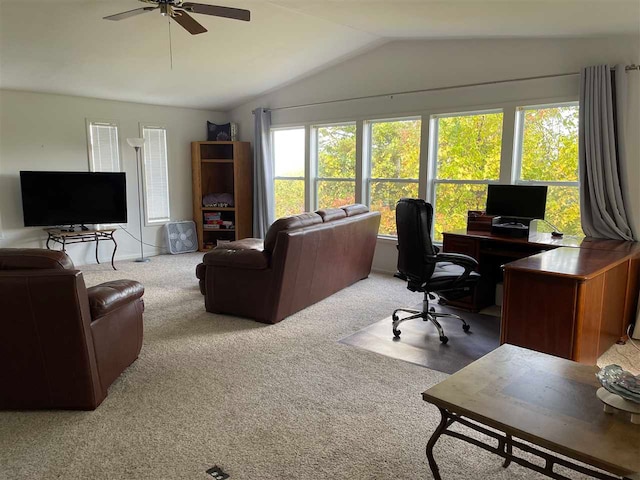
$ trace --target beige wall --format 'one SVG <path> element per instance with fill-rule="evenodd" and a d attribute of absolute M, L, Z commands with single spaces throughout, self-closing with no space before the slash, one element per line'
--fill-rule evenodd
<path fill-rule="evenodd" d="M 27 228 L 23 227 L 19 174 L 19 170 L 50 170 L 87 171 L 89 167 L 85 118 L 118 122 L 122 166 L 127 175 L 128 230 L 138 238 L 138 213 L 136 163 L 134 150 L 126 144 L 126 138 L 140 136 L 139 123 L 151 123 L 165 126 L 167 130 L 170 207 L 172 220 L 192 219 L 190 141 L 206 140 L 206 120 L 223 123 L 227 115 L 202 110 L 166 107 L 57 95 L 0 90 L 0 233 L 0 245 L 4 247 L 42 247 L 45 236 L 41 228 Z M 122 230 L 115 235 L 119 244 L 117 258 L 121 259 L 139 257 L 139 244 Z M 162 248 L 145 247 L 145 253 L 155 254 L 164 250 L 164 232 L 161 226 L 145 226 L 144 241 Z M 70 246 L 68 251 L 77 265 L 95 262 L 93 248 L 95 244 Z M 110 258 L 111 247 L 102 243 L 101 250 L 103 260 Z"/>
<path fill-rule="evenodd" d="M 231 111 L 231 120 L 239 123 L 242 139 L 252 141 L 253 121 L 251 110 L 259 106 L 271 108 L 388 93 L 518 78 L 576 72 L 585 66 L 606 63 L 639 63 L 640 40 L 638 36 L 604 36 L 591 38 L 456 40 L 420 40 L 394 41 L 280 89 L 271 92 Z M 555 101 L 577 100 L 579 95 L 579 76 L 573 76 L 464 88 L 420 94 L 390 96 L 272 112 L 273 126 L 298 125 L 348 120 L 361 120 L 408 115 L 423 115 L 425 119 L 431 114 L 497 107 L 505 109 L 505 116 L 519 104 L 531 104 Z M 640 84 L 640 72 L 630 72 L 629 79 L 636 89 L 630 103 L 636 114 L 629 114 L 629 141 L 629 151 L 632 157 L 630 172 L 632 184 L 640 185 L 640 127 L 638 88 Z M 379 240 L 373 267 L 384 271 L 396 271 L 396 250 L 394 241 Z M 634 216 L 640 215 L 640 189 L 635 189 L 633 201 Z M 506 131 L 503 140 L 507 143 L 513 139 L 512 131 Z M 426 165 L 426 149 L 422 148 L 422 162 Z"/>

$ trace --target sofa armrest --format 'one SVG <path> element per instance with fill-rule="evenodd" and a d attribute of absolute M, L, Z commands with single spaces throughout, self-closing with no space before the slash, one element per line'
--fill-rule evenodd
<path fill-rule="evenodd" d="M 206 295 L 205 283 L 206 273 L 206 265 L 203 263 L 201 263 L 196 266 L 196 277 L 198 278 L 199 282 L 199 287 L 202 294 L 202 295 Z"/>
<path fill-rule="evenodd" d="M 110 281 L 87 289 L 92 320 L 95 320 L 122 306 L 142 297 L 144 293 L 144 288 L 139 282 L 124 279 L 120 280 Z"/>
<path fill-rule="evenodd" d="M 209 266 L 219 266 L 257 270 L 263 270 L 269 268 L 269 256 L 264 250 L 264 245 L 261 239 L 247 238 L 218 246 L 204 256 L 203 261 L 204 265 Z"/>

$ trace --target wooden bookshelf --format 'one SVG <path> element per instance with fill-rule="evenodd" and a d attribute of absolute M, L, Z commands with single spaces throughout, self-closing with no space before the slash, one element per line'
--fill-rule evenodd
<path fill-rule="evenodd" d="M 250 142 L 241 142 L 223 141 L 219 142 L 192 142 L 193 215 L 198 234 L 199 251 L 206 251 L 216 246 L 217 240 L 236 240 L 252 236 L 252 167 Z M 232 195 L 234 201 L 231 207 L 203 206 L 203 196 L 212 193 L 227 193 Z M 205 229 L 205 214 L 219 212 L 221 220 L 233 222 L 233 228 Z"/>

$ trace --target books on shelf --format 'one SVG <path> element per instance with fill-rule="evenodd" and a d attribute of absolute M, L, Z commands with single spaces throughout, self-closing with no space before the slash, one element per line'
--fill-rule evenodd
<path fill-rule="evenodd" d="M 231 222 L 226 223 L 228 224 L 218 223 L 205 223 L 203 226 L 204 230 L 234 230 L 235 228 L 234 224 Z"/>
<path fill-rule="evenodd" d="M 233 230 L 235 227 L 233 220 L 223 220 L 222 214 L 219 212 L 205 212 L 203 215 L 204 220 L 203 227 L 206 230 Z"/>

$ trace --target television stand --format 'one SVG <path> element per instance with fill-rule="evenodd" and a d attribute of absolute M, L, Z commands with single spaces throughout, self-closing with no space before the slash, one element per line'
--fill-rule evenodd
<path fill-rule="evenodd" d="M 113 252 L 111 258 L 111 265 L 114 270 L 117 270 L 114 264 L 115 255 L 117 248 L 117 244 L 114 235 L 116 228 L 94 229 L 92 230 L 83 225 L 84 229 L 80 231 L 69 231 L 65 229 L 55 228 L 50 228 L 44 229 L 48 236 L 46 243 L 47 249 L 51 249 L 51 242 L 62 245 L 61 251 L 66 252 L 66 246 L 70 244 L 92 242 L 96 242 L 95 254 L 96 262 L 100 265 L 98 248 L 101 241 L 109 241 L 113 242 L 114 246 Z"/>

